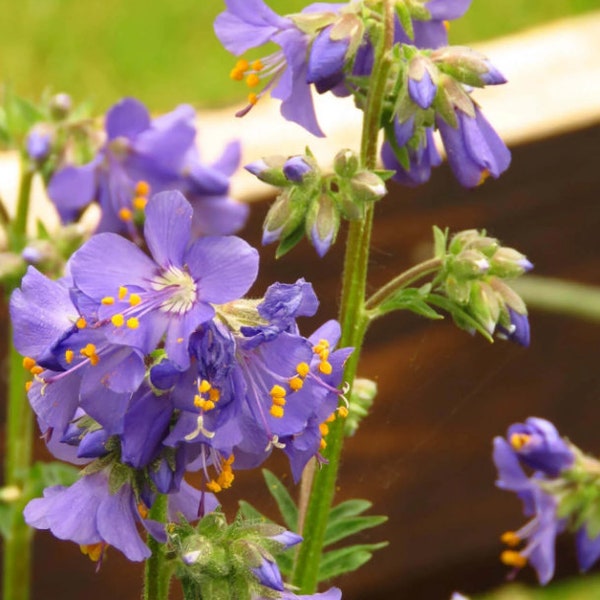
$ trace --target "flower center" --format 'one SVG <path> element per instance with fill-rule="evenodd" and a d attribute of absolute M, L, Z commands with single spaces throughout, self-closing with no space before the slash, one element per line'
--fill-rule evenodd
<path fill-rule="evenodd" d="M 152 281 L 153 290 L 160 291 L 169 289 L 170 293 L 162 303 L 160 309 L 166 312 L 174 312 L 179 314 L 183 314 L 189 311 L 192 307 L 197 298 L 197 287 L 196 283 L 190 274 L 174 266 L 170 266 L 166 271 Z"/>

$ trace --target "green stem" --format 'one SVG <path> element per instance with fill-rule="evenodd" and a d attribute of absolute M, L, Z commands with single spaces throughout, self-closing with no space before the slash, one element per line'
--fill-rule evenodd
<path fill-rule="evenodd" d="M 23 368 L 22 357 L 12 345 L 12 327 L 9 333 L 10 337 L 9 350 L 9 376 L 6 434 L 5 473 L 4 483 L 6 487 L 16 487 L 23 495 L 13 504 L 14 512 L 11 519 L 10 528 L 4 544 L 3 575 L 3 597 L 12 600 L 28 600 L 30 596 L 31 566 L 31 551 L 32 531 L 23 519 L 22 511 L 28 499 L 23 493 L 27 487 L 32 457 L 33 417 L 25 393 L 25 384 L 30 374 Z"/>
<path fill-rule="evenodd" d="M 4 485 L 19 490 L 21 495 L 13 505 L 14 509 L 4 547 L 3 570 L 3 597 L 15 600 L 28 600 L 30 595 L 32 554 L 31 549 L 32 531 L 24 521 L 22 513 L 27 500 L 26 492 L 31 466 L 33 442 L 33 416 L 26 397 L 25 386 L 30 374 L 23 368 L 23 359 L 14 347 L 12 326 L 9 333 L 9 357 L 7 403 L 7 414 L 4 467 Z M 24 244 L 32 181 L 34 173 L 26 168 L 22 161 L 16 219 L 11 226 L 11 250 L 19 252 Z M 12 282 L 5 286 L 8 298 L 17 282 Z"/>
<path fill-rule="evenodd" d="M 528 307 L 572 316 L 592 321 L 600 322 L 600 288 L 558 279 L 528 275 L 518 280 L 511 282 L 511 287 L 522 296 Z"/>
<path fill-rule="evenodd" d="M 374 310 L 393 294 L 396 291 L 404 288 L 426 276 L 436 272 L 442 267 L 443 261 L 439 258 L 433 258 L 416 265 L 389 281 L 366 301 L 365 308 L 370 311 Z"/>
<path fill-rule="evenodd" d="M 25 243 L 27 224 L 30 204 L 31 190 L 33 179 L 35 172 L 27 167 L 26 159 L 21 159 L 21 177 L 15 218 L 12 225 L 12 239 L 11 241 L 12 251 L 21 251 Z"/>
<path fill-rule="evenodd" d="M 149 535 L 148 538 L 148 545 L 153 554 L 147 560 L 145 564 L 144 589 L 143 600 L 168 600 L 171 575 L 171 569 L 166 559 L 166 544 L 161 543 Z M 149 518 L 162 523 L 167 523 L 167 496 L 159 493 L 150 511 Z"/>
<path fill-rule="evenodd" d="M 338 418 L 331 424 L 324 453 L 328 465 L 316 472 L 306 514 L 305 525 L 302 532 L 304 539 L 296 559 L 292 581 L 305 594 L 313 593 L 316 589 L 326 527 L 334 496 L 344 436 L 344 420 Z M 354 350 L 346 365 L 343 379 L 350 385 L 354 383 L 360 352 L 368 324 L 368 319 L 365 309 L 365 294 L 370 243 L 374 208 L 372 203 L 367 209 L 364 220 L 350 223 L 345 255 L 341 306 L 339 319 L 342 327 L 341 346 L 353 346 Z M 388 54 L 393 44 L 394 13 L 392 0 L 384 0 L 384 35 L 377 49 L 373 70 L 373 82 L 368 94 L 364 117 L 361 144 L 361 164 L 369 170 L 376 167 L 381 116 L 388 73 L 391 65 Z"/>

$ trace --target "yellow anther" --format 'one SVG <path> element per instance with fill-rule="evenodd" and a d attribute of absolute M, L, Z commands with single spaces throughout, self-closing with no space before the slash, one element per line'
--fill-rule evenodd
<path fill-rule="evenodd" d="M 135 187 L 135 192 L 136 196 L 147 196 L 150 192 L 150 186 L 148 182 L 141 180 L 139 181 L 138 181 Z"/>
<path fill-rule="evenodd" d="M 259 76 L 255 73 L 250 73 L 246 78 L 246 85 L 251 88 L 254 87 L 258 86 L 260 82 L 260 80 Z"/>
<path fill-rule="evenodd" d="M 515 532 L 511 531 L 506 531 L 508 532 L 503 533 L 500 539 L 502 542 L 510 547 L 514 547 L 518 546 L 521 542 L 520 538 Z"/>
<path fill-rule="evenodd" d="M 254 105 L 258 102 L 259 98 L 257 94 L 252 92 L 253 93 L 248 94 L 248 100 L 249 104 Z"/>
<path fill-rule="evenodd" d="M 88 343 L 85 347 L 80 350 L 80 354 L 88 358 L 92 366 L 96 366 L 99 361 L 99 357 L 96 353 L 96 348 L 94 344 Z"/>
<path fill-rule="evenodd" d="M 33 384 L 33 382 L 31 381 L 29 381 L 25 383 L 25 391 L 28 392 L 32 386 Z"/>
<path fill-rule="evenodd" d="M 340 417 L 345 418 L 348 416 L 349 412 L 348 408 L 344 406 L 339 406 L 341 407 L 338 407 L 337 411 Z"/>
<path fill-rule="evenodd" d="M 135 196 L 132 201 L 133 208 L 139 211 L 143 211 L 145 208 L 147 204 L 148 200 L 146 197 L 142 196 Z"/>
<path fill-rule="evenodd" d="M 110 296 L 107 296 L 101 299 L 101 303 L 104 305 L 113 305 L 115 301 L 114 297 Z"/>
<path fill-rule="evenodd" d="M 323 361 L 327 361 L 329 357 L 330 352 L 329 349 L 322 349 L 318 354 L 319 358 Z"/>
<path fill-rule="evenodd" d="M 129 298 L 129 303 L 131 306 L 135 306 L 141 303 L 142 300 L 139 294 L 133 293 L 132 293 Z"/>
<path fill-rule="evenodd" d="M 327 442 L 323 439 L 321 439 L 320 444 L 320 450 L 324 450 L 327 446 Z"/>
<path fill-rule="evenodd" d="M 319 363 L 319 371 L 325 375 L 328 375 L 332 373 L 332 365 L 328 362 L 325 360 Z"/>
<path fill-rule="evenodd" d="M 286 405 L 286 400 L 284 397 L 274 396 L 272 398 L 273 404 L 278 406 L 282 407 Z"/>
<path fill-rule="evenodd" d="M 296 367 L 296 372 L 301 376 L 299 377 L 305 378 L 308 374 L 310 370 L 310 369 L 309 365 L 305 362 L 300 362 Z"/>
<path fill-rule="evenodd" d="M 235 68 L 243 72 L 249 69 L 250 66 L 248 61 L 247 60 L 242 58 L 243 59 L 239 59 L 236 63 Z"/>
<path fill-rule="evenodd" d="M 212 480 L 206 484 L 207 489 L 212 492 L 215 493 L 222 491 L 221 487 L 216 481 Z"/>
<path fill-rule="evenodd" d="M 204 401 L 199 395 L 195 395 L 194 398 L 194 406 L 198 408 L 201 408 Z"/>
<path fill-rule="evenodd" d="M 327 424 L 326 423 L 322 423 L 319 425 L 319 429 L 322 436 L 325 437 L 329 432 L 329 428 Z"/>
<path fill-rule="evenodd" d="M 209 391 L 212 387 L 210 383 L 207 380 L 203 379 L 198 386 L 198 389 L 200 393 L 205 393 Z"/>
<path fill-rule="evenodd" d="M 214 409 L 215 407 L 215 403 L 209 400 L 203 400 L 202 399 L 200 408 L 201 408 L 205 411 L 209 411 Z"/>
<path fill-rule="evenodd" d="M 230 488 L 235 478 L 232 469 L 226 465 L 223 470 L 219 475 L 217 480 L 219 485 L 224 489 Z"/>
<path fill-rule="evenodd" d="M 278 397 L 278 398 L 282 398 L 286 396 L 286 390 L 281 386 L 276 384 L 270 389 L 270 394 L 273 398 Z"/>
<path fill-rule="evenodd" d="M 223 467 L 230 466 L 234 463 L 235 458 L 233 454 L 231 454 L 226 460 L 222 462 Z"/>
<path fill-rule="evenodd" d="M 30 369 L 30 372 L 34 375 L 38 375 L 44 371 L 43 367 L 36 365 Z"/>
<path fill-rule="evenodd" d="M 214 403 L 218 402 L 220 399 L 220 392 L 217 388 L 212 388 L 209 392 L 209 400 Z"/>
<path fill-rule="evenodd" d="M 336 416 L 335 412 L 334 412 L 330 414 L 325 421 L 326 423 L 330 423 L 334 421 L 335 421 Z"/>
<path fill-rule="evenodd" d="M 263 63 L 258 59 L 254 61 L 253 61 L 251 65 L 252 70 L 257 71 L 261 71 L 264 67 Z"/>
<path fill-rule="evenodd" d="M 230 79 L 231 79 L 235 81 L 239 81 L 243 80 L 244 76 L 244 71 L 239 69 L 236 67 L 230 71 Z"/>
<path fill-rule="evenodd" d="M 36 365 L 36 362 L 33 358 L 29 357 L 24 357 L 22 362 L 23 366 L 26 370 L 30 370 L 32 368 Z"/>
<path fill-rule="evenodd" d="M 75 324 L 78 329 L 84 329 L 87 325 L 87 323 L 84 317 L 80 317 L 76 322 Z"/>
<path fill-rule="evenodd" d="M 123 315 L 119 313 L 117 313 L 111 317 L 111 321 L 114 326 L 118 327 L 122 327 L 124 324 L 125 320 Z"/>
<path fill-rule="evenodd" d="M 328 350 L 330 346 L 329 342 L 325 339 L 320 339 L 318 343 L 318 344 L 313 347 L 313 352 L 317 354 L 319 354 L 325 350 Z"/>
<path fill-rule="evenodd" d="M 484 169 L 481 174 L 479 181 L 478 181 L 477 185 L 481 185 L 487 180 L 490 175 L 490 171 L 486 169 Z"/>
<path fill-rule="evenodd" d="M 132 212 L 129 208 L 123 207 L 118 212 L 118 217 L 123 221 L 128 222 L 132 220 L 133 216 Z"/>
<path fill-rule="evenodd" d="M 139 513 L 142 519 L 146 519 L 148 517 L 149 511 L 145 504 L 143 502 L 139 502 L 137 506 L 138 513 Z"/>
<path fill-rule="evenodd" d="M 97 562 L 99 561 L 102 555 L 105 546 L 104 542 L 99 542 L 95 544 L 80 545 L 80 549 L 83 554 L 88 556 L 92 561 Z"/>
<path fill-rule="evenodd" d="M 527 563 L 527 558 L 518 552 L 511 550 L 506 550 L 501 553 L 500 558 L 501 562 L 506 565 L 518 568 L 523 568 Z"/>
<path fill-rule="evenodd" d="M 127 287 L 121 286 L 118 291 L 118 296 L 119 300 L 123 300 L 126 296 L 128 293 Z"/>
<path fill-rule="evenodd" d="M 442 22 L 444 27 L 446 30 L 446 31 L 450 31 L 449 30 L 451 26 L 450 22 L 447 20 L 445 20 Z"/>
<path fill-rule="evenodd" d="M 176 339 L 176 342 L 179 343 L 183 343 L 184 339 L 183 337 L 180 337 Z"/>
<path fill-rule="evenodd" d="M 270 413 L 273 417 L 278 418 L 282 418 L 284 415 L 284 411 L 283 407 L 273 404 L 270 409 Z"/>
<path fill-rule="evenodd" d="M 510 438 L 510 444 L 514 450 L 518 451 L 528 444 L 531 437 L 530 435 L 522 433 L 513 433 Z"/>
<path fill-rule="evenodd" d="M 300 390 L 303 386 L 303 380 L 299 377 L 292 377 L 294 378 L 290 379 L 288 383 L 292 391 L 296 391 Z"/>
<path fill-rule="evenodd" d="M 137 329 L 139 326 L 139 322 L 138 318 L 134 317 L 130 317 L 132 318 L 127 319 L 126 326 L 130 329 Z"/>

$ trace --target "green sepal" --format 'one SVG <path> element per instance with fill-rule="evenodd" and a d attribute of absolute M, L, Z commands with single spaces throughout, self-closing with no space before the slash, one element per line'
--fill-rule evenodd
<path fill-rule="evenodd" d="M 408 6 L 403 2 L 397 2 L 396 5 L 396 14 L 401 25 L 404 31 L 410 40 L 414 40 L 414 31 L 411 12 Z"/>
<path fill-rule="evenodd" d="M 296 531 L 298 520 L 298 510 L 294 501 L 284 485 L 272 472 L 266 469 L 262 469 L 262 473 L 269 492 L 276 502 L 278 506 L 280 513 L 287 528 L 291 531 Z"/>
<path fill-rule="evenodd" d="M 370 560 L 374 551 L 386 547 L 389 542 L 381 542 L 379 543 L 355 545 L 331 551 L 325 554 L 320 563 L 319 568 L 318 581 L 321 582 L 343 574 L 356 570 Z"/>
<path fill-rule="evenodd" d="M 9 86 L 5 90 L 5 100 L 4 105 L 6 134 L 13 143 L 19 144 L 34 124 L 45 119 L 45 114 L 32 103 L 15 95 Z"/>
<path fill-rule="evenodd" d="M 480 323 L 463 309 L 451 300 L 438 294 L 433 293 L 428 295 L 427 302 L 436 306 L 446 311 L 452 316 L 455 323 L 459 328 L 466 330 L 477 330 L 488 342 L 493 343 L 494 339 L 487 329 Z"/>
<path fill-rule="evenodd" d="M 110 471 L 108 483 L 110 493 L 113 494 L 117 493 L 125 483 L 129 482 L 131 478 L 131 469 L 121 463 L 115 462 Z"/>
<path fill-rule="evenodd" d="M 444 318 L 426 302 L 431 290 L 431 284 L 426 284 L 420 288 L 407 288 L 398 290 L 392 294 L 383 302 L 378 306 L 378 313 L 383 314 L 398 310 L 409 310 L 414 313 L 429 319 L 438 320 Z"/>
<path fill-rule="evenodd" d="M 435 226 L 433 227 L 434 247 L 434 258 L 442 258 L 446 255 L 446 251 L 448 240 L 449 231 L 448 228 L 442 231 L 439 227 Z"/>
<path fill-rule="evenodd" d="M 291 250 L 301 241 L 304 236 L 305 231 L 302 223 L 291 233 L 281 240 L 277 248 L 275 255 L 277 259 L 281 258 Z"/>

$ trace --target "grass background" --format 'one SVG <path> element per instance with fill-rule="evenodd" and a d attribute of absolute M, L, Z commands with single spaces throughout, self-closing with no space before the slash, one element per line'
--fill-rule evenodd
<path fill-rule="evenodd" d="M 0 81 L 11 83 L 16 93 L 35 100 L 47 88 L 70 93 L 76 101 L 91 100 L 98 111 L 102 111 L 123 96 L 130 95 L 140 98 L 154 111 L 169 110 L 179 103 L 188 102 L 199 107 L 216 107 L 243 99 L 246 91 L 229 80 L 228 75 L 234 59 L 219 46 L 212 29 L 212 21 L 225 5 L 220 0 L 28 0 L 0 0 Z M 542 23 L 600 8 L 598 0 L 474 0 L 465 18 L 451 25 L 451 43 L 463 44 L 517 32 Z M 600 597 L 600 581 L 595 577 L 553 585 L 546 589 L 529 589 L 519 585 L 506 587 L 480 600 L 587 600 Z M 306 0 L 266 0 L 273 9 L 283 14 L 297 11 L 307 4 Z"/>
<path fill-rule="evenodd" d="M 223 0 L 41 0 L 0 0 L 0 80 L 11 82 L 16 93 L 33 99 L 39 97 L 44 88 L 71 93 L 76 101 L 90 99 L 98 110 L 103 110 L 125 95 L 137 96 L 154 110 L 169 110 L 183 101 L 202 107 L 213 107 L 245 98 L 246 90 L 229 80 L 228 73 L 234 61 L 217 43 L 211 22 L 224 7 Z M 451 42 L 461 44 L 518 31 L 536 24 L 600 7 L 597 0 L 474 0 L 471 9 L 463 19 L 451 25 Z M 307 4 L 307 0 L 266 0 L 274 10 L 285 14 L 298 11 Z"/>

